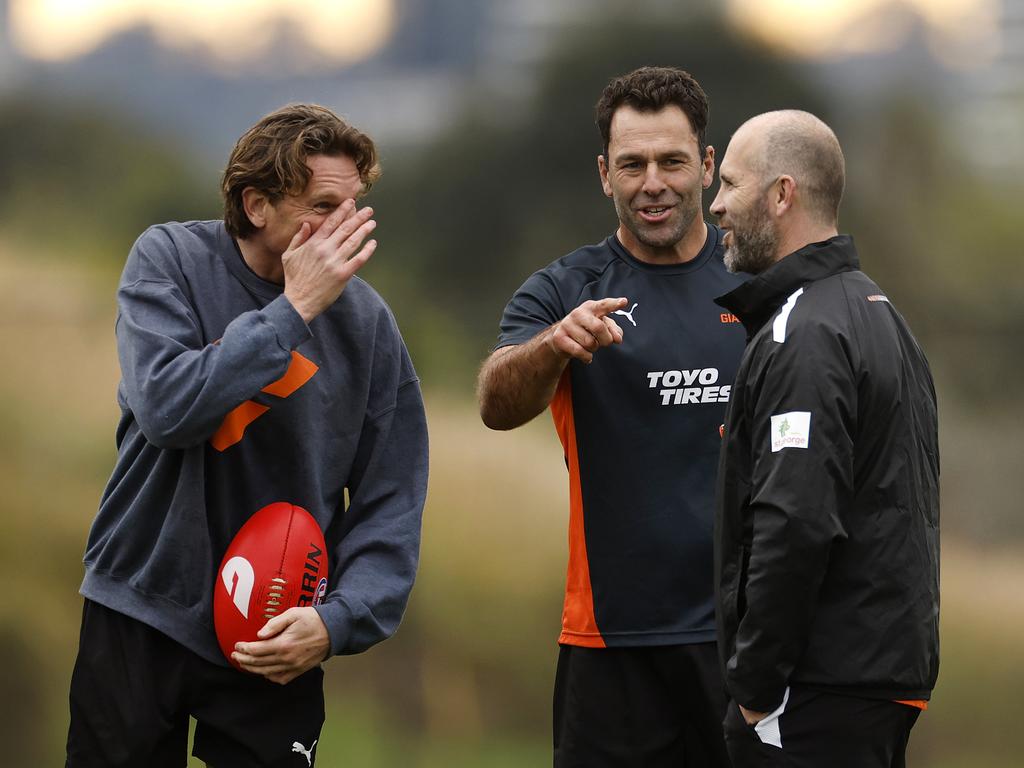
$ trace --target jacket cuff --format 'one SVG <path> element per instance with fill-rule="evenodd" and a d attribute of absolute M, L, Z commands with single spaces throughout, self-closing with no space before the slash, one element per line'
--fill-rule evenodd
<path fill-rule="evenodd" d="M 786 686 L 784 682 L 779 688 L 766 688 L 762 686 L 755 687 L 751 685 L 745 685 L 733 676 L 727 675 L 727 688 L 734 701 L 748 710 L 765 713 L 774 711 L 782 702 L 785 695 Z"/>

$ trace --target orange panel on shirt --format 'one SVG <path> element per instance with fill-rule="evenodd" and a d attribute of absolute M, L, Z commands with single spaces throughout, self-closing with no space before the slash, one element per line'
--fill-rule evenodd
<path fill-rule="evenodd" d="M 219 451 L 223 451 L 241 440 L 248 425 L 249 425 L 270 408 L 251 401 L 245 401 L 227 414 L 217 431 L 210 439 L 212 446 Z"/>
<path fill-rule="evenodd" d="M 297 352 L 292 350 L 289 366 L 284 375 L 278 380 L 268 385 L 262 389 L 263 392 L 283 398 L 287 398 L 311 379 L 319 370 L 317 365 Z"/>
<path fill-rule="evenodd" d="M 558 642 L 579 646 L 604 648 L 605 644 L 596 623 L 584 527 L 584 513 L 572 402 L 570 376 L 567 369 L 560 380 L 550 407 L 553 419 L 567 459 L 570 483 L 569 552 L 565 601 L 563 611 L 563 626 Z"/>

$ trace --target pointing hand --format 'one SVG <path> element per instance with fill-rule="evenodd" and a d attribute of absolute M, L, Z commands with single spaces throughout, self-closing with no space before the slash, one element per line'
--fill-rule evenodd
<path fill-rule="evenodd" d="M 549 347 L 560 357 L 577 359 L 585 363 L 591 363 L 596 349 L 623 342 L 623 331 L 609 315 L 626 307 L 627 298 L 606 298 L 599 300 L 589 300 L 581 304 L 555 326 L 548 340 Z"/>

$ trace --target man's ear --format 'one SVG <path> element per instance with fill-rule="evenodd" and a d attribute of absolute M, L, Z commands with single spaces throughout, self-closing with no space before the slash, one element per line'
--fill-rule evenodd
<path fill-rule="evenodd" d="M 602 154 L 597 156 L 597 159 L 599 174 L 603 191 L 606 196 L 610 198 L 613 196 L 612 189 L 608 177 L 608 167 L 606 157 Z"/>
<path fill-rule="evenodd" d="M 702 161 L 703 169 L 703 174 L 702 185 L 704 189 L 708 189 L 712 184 L 714 179 L 715 163 L 715 151 L 713 146 L 709 145 L 706 148 L 705 155 Z"/>
<path fill-rule="evenodd" d="M 267 219 L 267 207 L 271 203 L 266 193 L 260 191 L 253 187 L 246 187 L 242 192 L 242 198 L 243 208 L 247 217 L 253 226 L 257 229 L 261 229 L 266 225 Z"/>
<path fill-rule="evenodd" d="M 777 216 L 781 216 L 794 207 L 797 189 L 796 181 L 790 175 L 782 175 L 775 182 L 770 202 L 774 207 Z"/>

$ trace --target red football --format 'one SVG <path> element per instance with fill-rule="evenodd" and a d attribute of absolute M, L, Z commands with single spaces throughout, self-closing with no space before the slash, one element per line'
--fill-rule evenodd
<path fill-rule="evenodd" d="M 213 607 L 215 629 L 221 650 L 229 661 L 236 642 L 256 640 L 258 632 L 268 620 L 294 606 L 313 606 L 321 603 L 326 593 L 328 568 L 324 536 L 316 521 L 305 509 L 289 503 L 277 502 L 263 508 L 250 517 L 234 537 L 222 560 L 215 583 Z"/>

